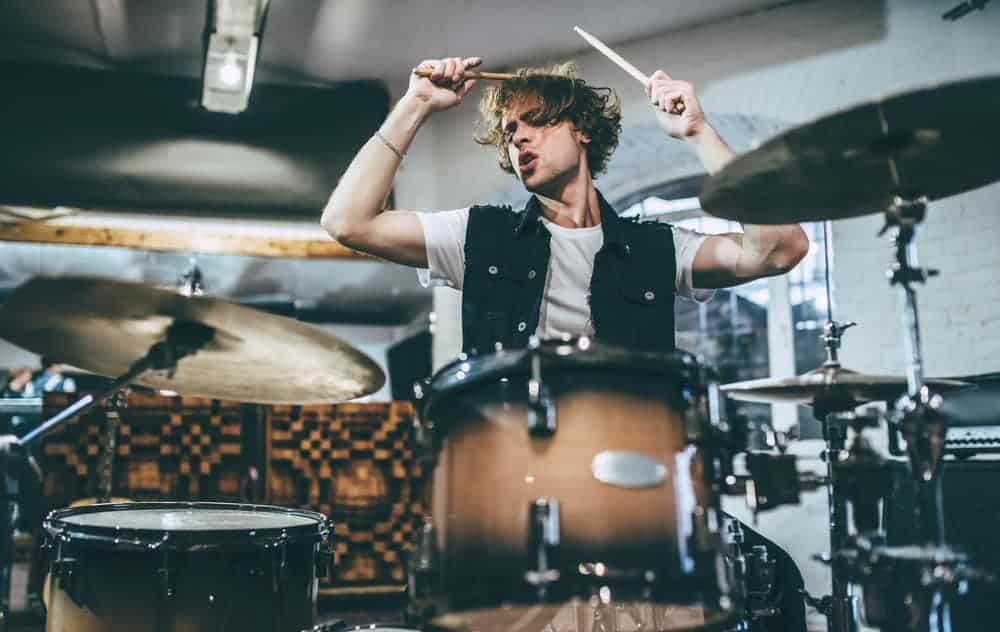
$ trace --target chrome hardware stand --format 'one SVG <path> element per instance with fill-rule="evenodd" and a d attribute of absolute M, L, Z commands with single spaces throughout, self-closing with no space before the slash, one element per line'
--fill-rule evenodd
<path fill-rule="evenodd" d="M 547 585 L 559 580 L 560 576 L 556 559 L 560 542 L 560 526 L 559 503 L 555 498 L 538 498 L 530 504 L 529 511 L 531 548 L 536 552 L 536 568 L 525 573 L 525 580 L 530 584 L 536 587 L 539 599 L 544 600 L 547 590 Z"/>
<path fill-rule="evenodd" d="M 829 557 L 831 572 L 832 593 L 828 598 L 823 598 L 817 608 L 827 616 L 827 628 L 829 632 L 856 632 L 859 628 L 858 601 L 852 590 L 848 575 L 836 555 L 849 546 L 849 531 L 847 523 L 847 502 L 837 470 L 837 463 L 848 457 L 845 448 L 847 432 L 847 422 L 850 418 L 850 414 L 831 412 L 823 420 L 823 433 L 826 446 L 823 454 L 827 468 L 830 539 L 830 552 Z"/>
<path fill-rule="evenodd" d="M 853 595 L 848 575 L 837 555 L 849 545 L 849 531 L 847 521 L 847 501 L 836 465 L 848 457 L 845 449 L 848 423 L 853 416 L 850 412 L 843 412 L 845 407 L 853 408 L 853 402 L 825 401 L 818 399 L 813 404 L 814 414 L 822 424 L 825 447 L 822 457 L 826 463 L 829 525 L 830 531 L 830 553 L 820 559 L 830 562 L 832 594 L 819 599 L 806 596 L 806 601 L 826 616 L 828 632 L 858 632 L 860 621 L 857 596 Z M 833 319 L 829 277 L 829 267 L 827 263 L 828 320 L 824 327 L 822 338 L 826 355 L 823 368 L 840 368 L 839 350 L 843 333 L 849 328 L 857 324 L 853 322 L 841 323 Z M 825 246 L 829 250 L 829 240 Z"/>
<path fill-rule="evenodd" d="M 529 348 L 532 352 L 530 357 L 531 367 L 531 376 L 528 382 L 528 407 L 526 424 L 529 434 L 534 437 L 548 437 L 555 433 L 557 427 L 556 408 L 555 402 L 551 397 L 542 377 L 541 366 L 541 354 L 536 352 L 540 345 L 539 337 L 532 336 L 529 341 Z"/>
<path fill-rule="evenodd" d="M 906 200 L 897 197 L 885 213 L 886 221 L 882 234 L 890 227 L 896 227 L 895 246 L 895 262 L 886 273 L 891 284 L 898 286 L 903 300 L 902 319 L 906 361 L 907 393 L 898 400 L 890 416 L 891 422 L 899 426 L 906 441 L 909 459 L 919 488 L 921 532 L 923 543 L 945 545 L 941 483 L 939 468 L 944 446 L 945 426 L 935 413 L 941 404 L 941 397 L 928 390 L 924 383 L 923 364 L 915 283 L 923 283 L 929 278 L 937 275 L 937 271 L 919 267 L 915 239 L 916 228 L 926 215 L 926 199 Z"/>
<path fill-rule="evenodd" d="M 942 402 L 940 396 L 931 392 L 924 383 L 924 371 L 915 283 L 922 283 L 939 272 L 919 267 L 915 239 L 916 227 L 926 216 L 927 198 L 908 200 L 897 197 L 885 213 L 886 222 L 881 234 L 891 227 L 895 227 L 895 262 L 886 273 L 891 285 L 898 286 L 903 300 L 902 319 L 906 361 L 907 393 L 898 400 L 890 414 L 890 422 L 899 426 L 906 441 L 909 460 L 918 486 L 920 533 L 924 544 L 945 548 L 942 484 L 939 467 L 943 454 L 946 426 L 936 413 Z M 932 585 L 928 587 L 930 606 L 918 626 L 929 632 L 950 632 L 952 627 L 948 600 L 941 586 Z"/>
<path fill-rule="evenodd" d="M 423 621 L 431 617 L 435 613 L 440 565 L 440 555 L 436 541 L 436 531 L 430 515 L 425 515 L 409 560 L 407 593 L 409 597 L 405 617 L 410 621 Z"/>
<path fill-rule="evenodd" d="M 215 330 L 201 324 L 188 322 L 176 322 L 168 328 L 166 340 L 154 344 L 144 356 L 132 364 L 128 371 L 115 379 L 105 390 L 99 393 L 86 395 L 20 438 L 19 445 L 26 447 L 54 428 L 71 419 L 104 402 L 134 381 L 138 377 L 148 371 L 167 371 L 169 376 L 173 374 L 179 360 L 195 353 L 212 339 Z"/>

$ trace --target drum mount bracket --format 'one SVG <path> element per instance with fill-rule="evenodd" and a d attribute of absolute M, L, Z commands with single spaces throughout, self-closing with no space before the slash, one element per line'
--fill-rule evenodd
<path fill-rule="evenodd" d="M 559 501 L 553 498 L 538 498 L 529 505 L 530 534 L 531 543 L 536 555 L 537 564 L 535 569 L 527 571 L 524 576 L 528 583 L 536 587 L 540 599 L 544 599 L 548 584 L 558 581 L 560 577 L 559 569 L 555 568 L 560 540 L 560 522 Z"/>
<path fill-rule="evenodd" d="M 541 353 L 531 353 L 531 374 L 527 384 L 528 391 L 527 430 L 532 437 L 548 437 L 554 434 L 557 427 L 556 404 L 542 378 L 541 363 Z M 536 349 L 541 345 L 538 337 L 532 337 L 529 343 L 529 348 Z"/>

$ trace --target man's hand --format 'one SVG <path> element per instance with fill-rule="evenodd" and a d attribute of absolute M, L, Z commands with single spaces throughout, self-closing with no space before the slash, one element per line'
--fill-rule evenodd
<path fill-rule="evenodd" d="M 476 79 L 463 79 L 464 71 L 481 65 L 482 61 L 479 57 L 461 58 L 456 57 L 437 60 L 424 60 L 418 66 L 434 69 L 431 77 L 420 77 L 411 73 L 408 91 L 404 98 L 410 97 L 426 104 L 432 112 L 448 109 L 460 103 L 476 83 Z"/>
<path fill-rule="evenodd" d="M 10 390 L 18 393 L 22 391 L 32 379 L 33 373 L 32 369 L 27 367 L 20 367 L 9 370 L 9 380 L 6 387 Z"/>
<path fill-rule="evenodd" d="M 672 137 L 683 140 L 698 136 L 706 126 L 704 114 L 691 83 L 672 79 L 662 70 L 657 70 L 649 79 L 645 90 L 654 108 L 660 126 Z M 683 111 L 680 115 L 673 113 L 679 102 L 683 102 Z"/>

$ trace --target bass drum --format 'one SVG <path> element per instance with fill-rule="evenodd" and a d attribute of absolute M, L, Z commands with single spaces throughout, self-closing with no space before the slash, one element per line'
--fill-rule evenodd
<path fill-rule="evenodd" d="M 50 514 L 43 524 L 52 551 L 46 632 L 283 632 L 311 627 L 315 621 L 321 543 L 327 539 L 326 517 L 315 512 L 256 505 L 156 502 L 94 505 L 58 510 Z"/>
<path fill-rule="evenodd" d="M 723 570 L 718 494 L 713 483 L 711 445 L 715 434 L 708 410 L 710 396 L 717 391 L 707 370 L 687 353 L 646 353 L 607 346 L 583 339 L 543 343 L 532 348 L 462 358 L 439 371 L 422 391 L 420 442 L 433 467 L 428 502 L 430 510 L 411 562 L 410 611 L 429 628 L 450 630 L 580 632 L 603 628 L 619 630 L 677 630 L 727 627 L 738 610 Z"/>

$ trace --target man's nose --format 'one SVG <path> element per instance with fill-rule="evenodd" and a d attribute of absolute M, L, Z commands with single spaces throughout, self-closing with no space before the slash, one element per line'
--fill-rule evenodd
<path fill-rule="evenodd" d="M 520 126 L 514 133 L 513 143 L 516 147 L 520 148 L 521 145 L 529 141 L 531 137 L 530 133 L 530 129 L 528 129 L 528 126 Z"/>

